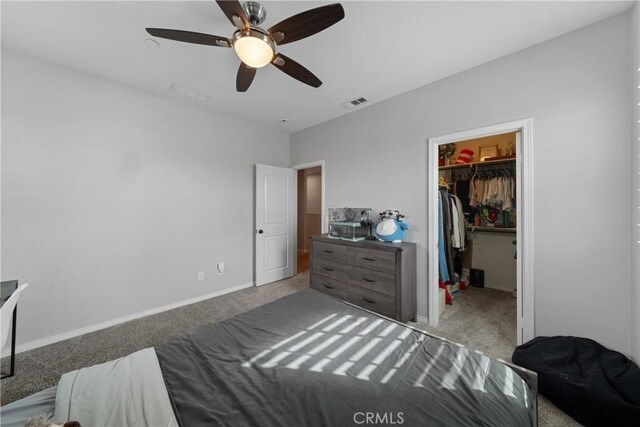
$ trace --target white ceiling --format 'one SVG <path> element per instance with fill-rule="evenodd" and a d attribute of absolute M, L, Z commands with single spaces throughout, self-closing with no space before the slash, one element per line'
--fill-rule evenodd
<path fill-rule="evenodd" d="M 260 70 L 247 93 L 235 92 L 235 77 L 239 62 L 233 50 L 156 39 L 160 48 L 152 48 L 144 41 L 149 37 L 144 27 L 174 28 L 231 37 L 234 29 L 213 0 L 202 1 L 52 2 L 2 2 L 2 46 L 72 68 L 259 123 L 287 132 L 295 132 L 350 112 L 339 104 L 362 95 L 373 104 L 443 78 L 622 12 L 631 6 L 632 2 L 603 1 L 569 2 L 456 2 L 342 1 L 346 17 L 334 26 L 312 37 L 281 47 L 280 51 L 310 69 L 325 83 L 317 90 L 298 82 L 270 65 Z M 293 14 L 329 3 L 305 1 L 262 1 L 267 10 L 266 28 Z M 173 82 L 213 97 L 206 104 L 168 91 Z M 279 122 L 284 118 L 290 120 L 286 125 Z"/>

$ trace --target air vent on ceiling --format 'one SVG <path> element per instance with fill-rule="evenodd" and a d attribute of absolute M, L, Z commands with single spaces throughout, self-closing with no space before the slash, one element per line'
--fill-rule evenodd
<path fill-rule="evenodd" d="M 360 107 L 369 102 L 366 98 L 362 97 L 358 97 L 353 99 L 349 101 L 344 102 L 340 104 L 343 108 L 350 109 Z"/>
<path fill-rule="evenodd" d="M 198 100 L 205 103 L 211 100 L 211 96 L 203 94 L 194 89 L 187 88 L 183 86 L 176 83 L 173 83 L 170 88 L 170 91 L 184 95 Z"/>

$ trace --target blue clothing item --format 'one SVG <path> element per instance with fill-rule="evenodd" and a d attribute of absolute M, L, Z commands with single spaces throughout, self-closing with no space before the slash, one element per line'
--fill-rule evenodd
<path fill-rule="evenodd" d="M 439 264 L 439 273 L 440 281 L 445 282 L 450 280 L 448 272 L 448 269 L 445 251 L 445 247 L 443 237 L 444 230 L 443 229 L 443 218 L 442 201 L 440 196 L 438 194 L 438 242 Z"/>

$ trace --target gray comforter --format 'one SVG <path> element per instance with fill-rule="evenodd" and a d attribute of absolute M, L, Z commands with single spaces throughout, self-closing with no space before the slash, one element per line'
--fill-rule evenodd
<path fill-rule="evenodd" d="M 177 421 L 183 426 L 214 425 L 239 426 L 335 426 L 373 424 L 381 425 L 402 424 L 410 426 L 529 426 L 535 424 L 535 394 L 514 370 L 481 354 L 427 335 L 374 315 L 312 290 L 306 290 L 281 299 L 228 320 L 204 328 L 192 335 L 155 348 Z"/>

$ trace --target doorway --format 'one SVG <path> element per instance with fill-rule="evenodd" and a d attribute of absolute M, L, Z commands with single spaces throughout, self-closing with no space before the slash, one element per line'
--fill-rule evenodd
<path fill-rule="evenodd" d="M 309 270 L 310 236 L 322 234 L 321 193 L 322 171 L 320 166 L 310 168 L 297 170 L 297 181 L 298 197 L 297 210 L 298 214 L 297 231 L 297 267 L 298 274 Z"/>
<path fill-rule="evenodd" d="M 295 240 L 296 214 L 296 174 L 293 169 L 274 166 L 257 164 L 255 168 L 255 243 L 254 247 L 255 253 L 254 262 L 255 285 L 259 286 L 293 276 L 295 274 L 296 262 L 295 252 L 296 248 Z"/>
<path fill-rule="evenodd" d="M 511 322 L 510 326 L 495 321 L 506 335 L 511 334 L 516 345 L 534 338 L 533 307 L 532 177 L 531 170 L 532 154 L 531 119 L 529 119 L 428 139 L 428 216 L 429 236 L 427 241 L 428 269 L 429 325 L 435 327 L 447 321 L 442 306 L 448 296 L 459 297 L 458 311 L 462 305 L 472 314 L 474 304 L 495 304 L 500 300 Z M 469 201 L 477 188 L 469 190 L 470 183 L 483 184 L 502 184 L 501 190 L 512 188 L 507 205 L 502 205 L 500 200 Z M 446 242 L 445 222 L 448 217 L 452 241 Z M 461 328 L 473 321 L 472 317 L 460 322 Z M 460 213 L 460 222 L 453 224 L 454 213 Z M 463 228 L 466 233 L 466 244 L 460 241 Z M 454 246 L 458 246 L 456 261 L 452 255 Z M 459 203 L 461 207 L 458 211 L 453 210 Z M 470 292 L 460 290 L 466 286 Z M 457 223 L 456 234 L 452 230 Z M 488 309 L 486 305 L 479 310 Z"/>
<path fill-rule="evenodd" d="M 255 212 L 254 269 L 255 285 L 259 286 L 290 277 L 308 269 L 309 257 L 308 236 L 325 233 L 327 229 L 326 216 L 321 213 L 325 211 L 325 177 L 324 160 L 314 162 L 296 165 L 288 168 L 257 164 L 255 171 Z"/>
<path fill-rule="evenodd" d="M 309 270 L 310 242 L 310 237 L 314 235 L 318 235 L 326 231 L 324 215 L 324 160 L 315 162 L 298 165 L 292 167 L 297 173 L 297 236 L 296 240 L 297 254 L 297 274 L 303 273 Z"/>

